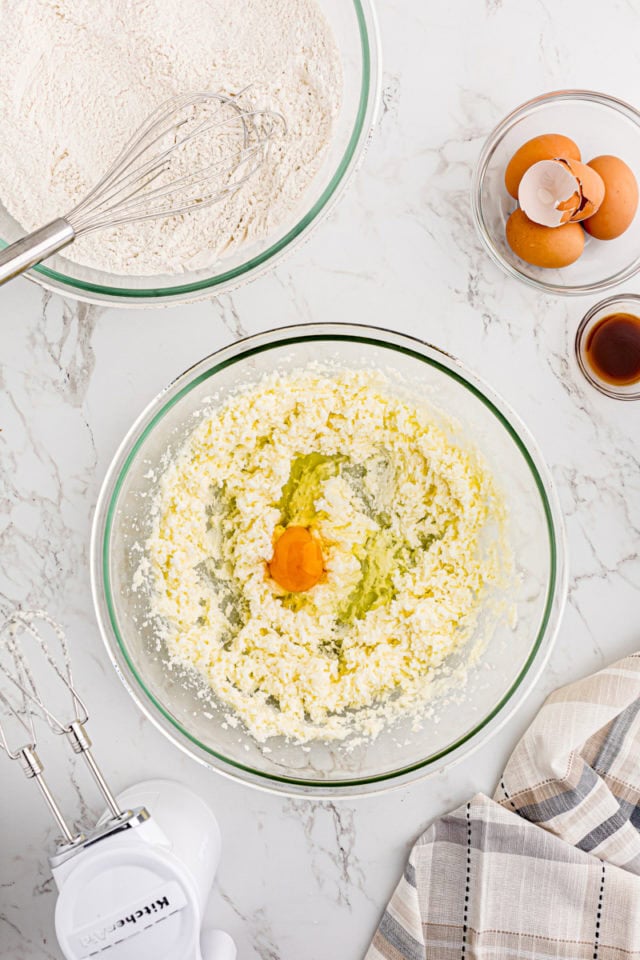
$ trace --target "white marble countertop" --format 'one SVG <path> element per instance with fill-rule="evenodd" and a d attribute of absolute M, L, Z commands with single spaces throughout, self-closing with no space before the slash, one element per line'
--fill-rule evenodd
<path fill-rule="evenodd" d="M 380 12 L 384 57 L 384 111 L 364 166 L 337 211 L 285 265 L 231 296 L 193 306 L 145 312 L 97 309 L 64 301 L 21 279 L 0 291 L 0 599 L 44 606 L 65 623 L 74 642 L 77 679 L 92 705 L 91 731 L 99 758 L 115 789 L 147 776 L 170 775 L 192 786 L 211 801 L 222 827 L 224 852 L 210 914 L 238 940 L 240 960 L 357 960 L 362 956 L 413 840 L 433 818 L 480 790 L 491 791 L 508 752 L 548 691 L 640 647 L 640 403 L 621 404 L 600 396 L 584 382 L 572 357 L 572 340 L 579 320 L 594 298 L 548 298 L 505 278 L 481 250 L 473 229 L 468 198 L 471 170 L 484 136 L 507 111 L 531 96 L 556 88 L 582 85 L 640 103 L 640 9 L 634 0 L 598 5 L 571 0 L 551 5 L 539 0 L 492 0 L 434 4 L 411 0 L 383 0 Z M 389 326 L 425 338 L 457 355 L 502 394 L 528 424 L 554 473 L 567 523 L 570 554 L 570 598 L 555 650 L 541 682 L 512 722 L 469 761 L 419 784 L 367 800 L 340 802 L 294 801 L 257 792 L 210 773 L 180 754 L 141 716 L 111 671 L 95 624 L 89 587 L 88 548 L 91 517 L 102 478 L 116 446 L 138 411 L 179 371 L 233 338 L 281 324 L 331 319 Z M 0 955 L 15 960 L 60 957 L 53 933 L 54 890 L 45 859 L 55 833 L 36 789 L 1 758 Z M 51 778 L 75 816 L 100 809 L 96 794 L 66 757 Z M 638 280 L 625 288 L 640 292 Z"/>

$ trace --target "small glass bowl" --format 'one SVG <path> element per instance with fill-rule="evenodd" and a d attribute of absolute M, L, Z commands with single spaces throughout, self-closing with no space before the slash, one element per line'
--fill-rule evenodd
<path fill-rule="evenodd" d="M 564 268 L 552 270 L 529 265 L 516 256 L 507 244 L 505 234 L 506 222 L 517 203 L 508 193 L 504 184 L 504 172 L 510 159 L 519 147 L 533 137 L 548 133 L 565 134 L 577 143 L 586 162 L 601 153 L 620 156 L 640 178 L 640 112 L 623 101 L 600 93 L 582 90 L 564 90 L 542 95 L 523 104 L 507 116 L 490 134 L 478 159 L 472 186 L 472 207 L 477 230 L 492 259 L 509 275 L 545 292 L 568 295 L 581 295 L 601 291 L 631 278 L 640 270 L 640 214 L 623 235 L 613 241 L 600 241 L 587 236 L 583 254 L 577 262 Z"/>
<path fill-rule="evenodd" d="M 575 341 L 575 355 L 581 371 L 589 383 L 601 393 L 613 399 L 629 401 L 640 399 L 640 381 L 624 385 L 616 385 L 600 378 L 588 361 L 586 351 L 590 333 L 604 317 L 617 313 L 628 313 L 640 317 L 640 295 L 632 294 L 624 294 L 610 297 L 594 305 L 584 316 L 577 330 Z"/>

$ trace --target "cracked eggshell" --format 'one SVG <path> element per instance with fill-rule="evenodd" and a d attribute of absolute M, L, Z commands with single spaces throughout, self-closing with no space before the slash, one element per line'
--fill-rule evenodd
<path fill-rule="evenodd" d="M 595 214 L 602 203 L 605 193 L 604 182 L 597 172 L 581 162 L 572 159 L 559 158 L 537 162 L 526 171 L 521 181 L 518 194 L 520 206 L 529 218 L 535 222 L 550 227 L 557 227 L 570 221 L 580 221 Z"/>
<path fill-rule="evenodd" d="M 534 164 L 540 161 L 554 159 L 560 157 L 581 160 L 581 155 L 578 146 L 568 137 L 557 134 L 545 134 L 533 138 L 523 144 L 514 154 L 508 164 L 505 171 L 505 185 L 508 193 L 517 200 L 520 182 L 526 171 Z"/>
<path fill-rule="evenodd" d="M 528 218 L 538 224 L 552 228 L 557 227 L 573 219 L 580 207 L 582 196 L 579 183 L 568 163 L 555 159 L 538 161 L 525 172 L 519 185 L 518 200 L 521 208 Z"/>
<path fill-rule="evenodd" d="M 571 217 L 571 221 L 582 221 L 594 215 L 599 209 L 605 198 L 605 184 L 603 179 L 596 170 L 588 165 L 572 159 L 567 158 L 562 160 L 577 180 L 581 194 L 581 202 L 579 208 Z"/>
<path fill-rule="evenodd" d="M 519 207 L 510 216 L 506 225 L 506 239 L 513 252 L 521 259 L 528 263 L 539 267 L 551 269 L 565 267 L 575 262 L 583 252 L 585 240 L 585 234 L 580 224 L 570 222 L 555 228 L 544 226 L 531 221 Z"/>

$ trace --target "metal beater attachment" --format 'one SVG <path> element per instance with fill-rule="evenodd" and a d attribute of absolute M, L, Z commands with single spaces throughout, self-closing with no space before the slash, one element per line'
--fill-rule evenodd
<path fill-rule="evenodd" d="M 279 113 L 255 109 L 246 96 L 246 89 L 233 96 L 217 92 L 204 92 L 172 98 L 155 111 L 124 148 L 111 167 L 86 197 L 68 213 L 16 242 L 0 253 L 0 285 L 60 250 L 78 237 L 96 230 L 133 222 L 179 215 L 220 202 L 237 190 L 259 170 L 266 160 L 271 142 L 287 131 L 284 119 Z"/>
<path fill-rule="evenodd" d="M 85 728 L 88 718 L 87 710 L 74 685 L 66 637 L 61 627 L 46 613 L 40 610 L 28 611 L 14 610 L 0 626 L 0 703 L 5 709 L 5 722 L 0 722 L 0 745 L 11 759 L 19 760 L 27 777 L 36 781 L 51 812 L 64 837 L 67 844 L 80 844 L 86 840 L 85 834 L 74 834 L 45 781 L 42 764 L 37 753 L 36 722 L 44 721 L 55 735 L 65 735 L 75 753 L 83 756 L 108 806 L 113 821 L 119 821 L 131 815 L 121 811 L 91 752 L 91 741 Z M 45 687 L 49 700 L 58 681 L 63 684 L 71 699 L 69 715 L 62 720 L 49 709 L 37 686 Z M 26 743 L 12 748 L 9 744 L 5 727 L 8 718 L 13 718 L 14 724 L 27 735 Z M 33 651 L 30 657 L 26 651 L 28 645 Z"/>

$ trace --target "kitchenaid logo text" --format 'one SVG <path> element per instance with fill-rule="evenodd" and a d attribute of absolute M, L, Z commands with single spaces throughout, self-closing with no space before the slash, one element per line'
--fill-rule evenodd
<path fill-rule="evenodd" d="M 187 897 L 181 883 L 170 879 L 154 889 L 143 891 L 144 896 L 131 900 L 125 910 L 121 908 L 115 911 L 104 910 L 103 914 L 88 924 L 83 924 L 74 930 L 70 938 L 73 955 L 82 960 L 91 956 L 100 951 L 140 933 L 160 922 L 173 916 L 187 905 Z"/>
<path fill-rule="evenodd" d="M 133 913 L 118 920 L 108 926 L 96 929 L 89 934 L 80 938 L 80 942 L 84 946 L 92 945 L 105 940 L 108 934 L 113 932 L 123 927 L 127 924 L 136 924 L 146 916 L 150 916 L 171 907 L 169 896 L 166 895 L 161 898 L 154 901 L 138 909 Z"/>

